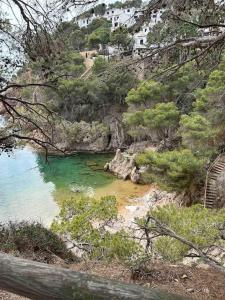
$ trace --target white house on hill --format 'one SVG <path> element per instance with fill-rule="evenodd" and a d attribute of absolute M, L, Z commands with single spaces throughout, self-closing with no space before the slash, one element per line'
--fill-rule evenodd
<path fill-rule="evenodd" d="M 106 10 L 105 14 L 101 15 L 92 14 L 91 16 L 87 17 L 82 17 L 82 16 L 77 18 L 77 22 L 80 28 L 85 27 L 87 27 L 94 19 L 99 18 L 104 18 L 111 22 L 112 26 L 111 30 L 113 31 L 119 27 L 121 26 L 130 27 L 135 24 L 136 19 L 142 15 L 142 13 L 141 9 L 138 9 L 133 7 L 131 8 L 124 8 L 120 9 L 118 8 L 114 8 Z"/>
<path fill-rule="evenodd" d="M 111 30 L 113 31 L 122 26 L 129 28 L 134 25 L 138 18 L 143 15 L 143 8 L 128 7 L 126 8 L 114 8 L 106 10 L 104 14 L 102 15 L 91 14 L 89 17 L 77 16 L 77 22 L 80 28 L 85 27 L 92 23 L 93 20 L 97 18 L 104 18 L 111 22 L 112 24 Z M 164 10 L 163 8 L 159 10 L 154 10 L 149 18 L 149 19 L 141 29 L 141 30 L 133 35 L 134 44 L 133 48 L 133 52 L 137 55 L 143 50 L 147 48 L 147 36 L 152 27 L 161 20 L 161 16 Z M 110 52 L 114 52 L 112 48 Z"/>

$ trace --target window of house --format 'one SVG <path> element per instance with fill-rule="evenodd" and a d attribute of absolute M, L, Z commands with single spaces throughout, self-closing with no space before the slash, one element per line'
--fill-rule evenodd
<path fill-rule="evenodd" d="M 147 32 L 147 29 L 145 29 L 145 32 Z"/>
<path fill-rule="evenodd" d="M 127 12 L 130 12 L 130 9 L 127 9 Z"/>
<path fill-rule="evenodd" d="M 87 21 L 87 25 L 89 23 L 88 19 Z"/>
<path fill-rule="evenodd" d="M 154 10 L 154 13 L 157 13 L 157 10 Z"/>
<path fill-rule="evenodd" d="M 112 15 L 114 12 L 115 11 L 112 11 Z"/>
<path fill-rule="evenodd" d="M 83 23 L 85 23 L 85 20 L 83 20 Z"/>
<path fill-rule="evenodd" d="M 140 45 L 143 45 L 144 41 L 143 43 L 143 39 L 140 40 Z"/>
<path fill-rule="evenodd" d="M 118 26 L 118 22 L 116 22 L 114 26 L 117 27 Z"/>
<path fill-rule="evenodd" d="M 109 14 L 108 10 L 107 13 L 108 14 Z"/>
<path fill-rule="evenodd" d="M 153 18 L 156 18 L 157 17 L 156 13 L 154 16 L 153 14 Z"/>

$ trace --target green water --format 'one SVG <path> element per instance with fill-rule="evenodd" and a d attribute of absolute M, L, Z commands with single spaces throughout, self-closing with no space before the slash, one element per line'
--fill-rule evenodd
<path fill-rule="evenodd" d="M 113 182 L 116 179 L 111 175 L 103 171 L 104 164 L 111 159 L 112 155 L 104 154 L 79 154 L 67 157 L 55 156 L 49 156 L 47 164 L 43 154 L 37 153 L 28 148 L 14 150 L 13 154 L 9 156 L 5 153 L 0 154 L 0 222 L 6 222 L 10 220 L 37 220 L 49 225 L 53 218 L 57 215 L 58 211 L 57 201 L 65 197 L 72 196 L 71 187 L 76 186 L 81 186 L 84 188 L 91 188 L 94 190 L 99 187 L 103 187 Z"/>

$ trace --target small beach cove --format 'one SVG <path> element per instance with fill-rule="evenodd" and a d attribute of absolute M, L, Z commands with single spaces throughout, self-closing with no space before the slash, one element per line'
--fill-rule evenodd
<path fill-rule="evenodd" d="M 75 198 L 82 191 L 89 193 L 94 197 L 98 198 L 104 196 L 113 195 L 117 198 L 119 213 L 122 214 L 126 212 L 126 206 L 137 205 L 137 198 L 144 196 L 149 190 L 149 186 L 135 184 L 130 181 L 123 181 L 108 173 L 103 170 L 104 164 L 112 158 L 113 154 L 97 154 L 81 153 L 69 156 L 65 156 L 49 155 L 47 163 L 44 154 L 36 152 L 29 147 L 13 149 L 12 154 L 2 153 L 0 157 L 0 222 L 2 223 L 10 221 L 33 220 L 41 222 L 48 227 L 59 211 L 58 203 L 67 197 L 71 197 Z"/>

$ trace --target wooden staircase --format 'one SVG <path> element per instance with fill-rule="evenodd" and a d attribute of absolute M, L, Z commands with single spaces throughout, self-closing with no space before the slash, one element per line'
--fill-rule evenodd
<path fill-rule="evenodd" d="M 217 185 L 217 181 L 218 177 L 221 173 L 225 171 L 225 153 L 221 153 L 211 165 L 208 170 L 207 172 L 205 188 L 205 201 L 204 206 L 207 208 L 218 208 L 219 204 Z"/>

